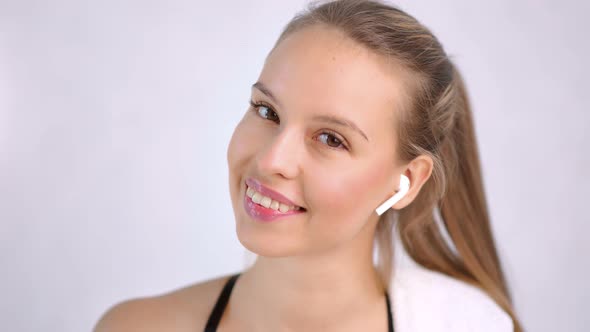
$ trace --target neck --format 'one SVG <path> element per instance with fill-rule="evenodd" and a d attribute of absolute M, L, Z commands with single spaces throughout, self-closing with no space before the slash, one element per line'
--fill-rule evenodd
<path fill-rule="evenodd" d="M 385 290 L 378 273 L 373 265 L 373 228 L 366 237 L 370 240 L 357 239 L 355 244 L 343 246 L 320 254 L 280 258 L 258 257 L 254 265 L 242 274 L 235 288 L 234 305 L 237 320 L 259 331 L 263 325 L 264 330 L 275 331 L 295 330 L 300 331 L 339 329 L 343 324 L 366 315 L 368 310 L 382 306 Z"/>

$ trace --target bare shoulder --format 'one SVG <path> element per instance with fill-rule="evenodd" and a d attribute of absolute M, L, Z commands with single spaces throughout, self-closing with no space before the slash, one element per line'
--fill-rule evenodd
<path fill-rule="evenodd" d="M 94 328 L 93 332 L 115 332 L 124 331 L 128 332 L 139 331 L 147 332 L 154 331 L 196 331 L 203 330 L 212 309 L 225 283 L 230 276 L 224 276 L 208 280 L 183 287 L 160 295 L 127 300 L 116 304 L 109 308 L 100 318 Z"/>

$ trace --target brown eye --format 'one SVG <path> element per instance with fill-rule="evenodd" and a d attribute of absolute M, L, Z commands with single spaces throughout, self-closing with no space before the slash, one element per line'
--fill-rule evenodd
<path fill-rule="evenodd" d="M 278 115 L 273 111 L 267 107 L 265 106 L 261 106 L 258 111 L 258 114 L 262 116 L 262 117 L 272 121 L 277 122 L 279 121 Z"/>
<path fill-rule="evenodd" d="M 274 122 L 279 123 L 280 120 L 277 113 L 269 106 L 265 105 L 261 103 L 256 103 L 251 101 L 250 103 L 256 113 L 263 118 Z"/>
<path fill-rule="evenodd" d="M 330 132 L 323 132 L 318 136 L 320 141 L 325 144 L 332 148 L 341 149 L 347 149 L 347 148 L 340 139 Z"/>

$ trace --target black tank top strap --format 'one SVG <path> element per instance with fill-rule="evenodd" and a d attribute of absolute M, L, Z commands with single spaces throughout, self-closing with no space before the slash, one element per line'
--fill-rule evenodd
<path fill-rule="evenodd" d="M 215 332 L 220 321 L 225 308 L 228 302 L 234 285 L 236 281 L 240 274 L 238 273 L 229 278 L 226 283 L 221 293 L 218 298 L 216 303 L 210 315 L 207 323 L 205 328 L 205 332 Z"/>
<path fill-rule="evenodd" d="M 388 324 L 388 331 L 390 332 L 394 332 L 394 327 L 393 323 L 392 310 L 389 297 L 388 292 L 385 292 L 386 302 L 387 306 Z"/>
<path fill-rule="evenodd" d="M 240 274 L 238 273 L 229 278 L 226 283 L 221 293 L 218 298 L 216 303 L 210 315 L 207 323 L 205 328 L 205 332 L 216 332 L 219 323 L 223 314 L 225 308 L 229 300 L 234 285 Z M 388 296 L 388 292 L 385 292 L 388 320 L 388 332 L 394 332 L 394 329 L 392 313 L 389 295 Z"/>

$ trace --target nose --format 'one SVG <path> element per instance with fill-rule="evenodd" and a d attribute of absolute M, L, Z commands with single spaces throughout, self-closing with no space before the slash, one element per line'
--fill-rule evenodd
<path fill-rule="evenodd" d="M 278 175 L 284 178 L 293 178 L 298 175 L 300 164 L 300 158 L 303 141 L 298 133 L 293 128 L 280 131 L 268 141 L 257 155 L 258 168 L 261 173 L 272 177 Z"/>

